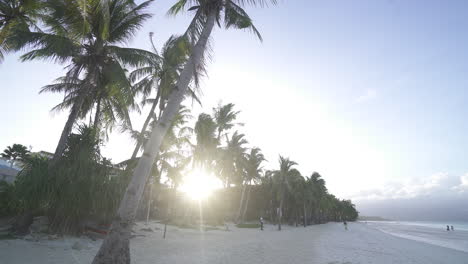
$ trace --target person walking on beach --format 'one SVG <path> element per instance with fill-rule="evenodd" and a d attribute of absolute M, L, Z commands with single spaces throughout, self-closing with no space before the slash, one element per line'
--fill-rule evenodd
<path fill-rule="evenodd" d="M 445 230 L 450 231 L 449 225 L 447 225 L 447 229 Z"/>
<path fill-rule="evenodd" d="M 264 224 L 263 217 L 260 217 L 260 226 L 262 232 L 263 230 Z"/>
<path fill-rule="evenodd" d="M 348 230 L 347 226 L 347 222 L 345 220 L 343 223 L 346 231 L 347 230 Z"/>
<path fill-rule="evenodd" d="M 451 227 L 451 231 L 454 231 L 454 229 L 453 225 L 449 226 Z"/>

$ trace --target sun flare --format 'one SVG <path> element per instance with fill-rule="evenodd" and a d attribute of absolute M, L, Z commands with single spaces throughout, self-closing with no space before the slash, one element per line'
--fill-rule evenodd
<path fill-rule="evenodd" d="M 213 191 L 222 187 L 221 181 L 213 175 L 204 171 L 199 169 L 195 169 L 186 176 L 181 186 L 180 185 L 180 190 L 185 193 L 191 198 L 195 200 L 203 200 L 209 197 L 213 192 Z"/>

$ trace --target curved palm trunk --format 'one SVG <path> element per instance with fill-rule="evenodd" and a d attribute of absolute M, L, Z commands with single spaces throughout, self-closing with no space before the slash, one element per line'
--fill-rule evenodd
<path fill-rule="evenodd" d="M 142 145 L 143 141 L 143 139 L 141 138 L 144 132 L 146 131 L 149 124 L 153 116 L 160 97 L 160 90 L 157 88 L 158 89 L 157 94 L 155 100 L 152 105 L 151 109 L 146 119 L 140 132 L 140 137 L 138 141 L 137 140 L 137 145 L 136 145 L 131 157 L 131 160 L 135 159 Z"/>
<path fill-rule="evenodd" d="M 69 134 L 71 133 L 74 124 L 77 118 L 81 108 L 84 102 L 85 96 L 80 96 L 77 102 L 73 105 L 70 113 L 63 129 L 53 157 L 51 161 L 50 166 L 51 166 L 55 165 L 62 155 L 67 143 Z"/>
<path fill-rule="evenodd" d="M 170 96 L 165 110 L 153 129 L 149 140 L 145 146 L 143 154 L 133 172 L 133 176 L 121 202 L 117 215 L 113 222 L 109 232 L 102 244 L 92 263 L 95 264 L 130 264 L 130 253 L 129 248 L 131 229 L 140 200 L 143 192 L 144 186 L 150 173 L 153 163 L 159 151 L 161 144 L 166 133 L 175 117 L 186 94 L 196 66 L 200 63 L 204 51 L 210 35 L 214 27 L 216 14 L 212 11 L 208 17 L 199 39 L 197 43 L 194 47 L 192 53 L 181 74 L 176 86 Z"/>

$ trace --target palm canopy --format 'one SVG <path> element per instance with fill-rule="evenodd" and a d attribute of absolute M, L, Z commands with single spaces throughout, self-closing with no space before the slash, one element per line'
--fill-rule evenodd
<path fill-rule="evenodd" d="M 231 183 L 240 184 L 244 180 L 246 172 L 246 163 L 247 155 L 246 150 L 248 149 L 244 146 L 249 142 L 245 139 L 245 135 L 236 131 L 231 135 L 231 139 L 226 136 L 227 140 L 227 145 L 223 148 L 218 149 L 217 169 L 222 179 L 225 183 L 226 187 L 229 187 Z"/>
<path fill-rule="evenodd" d="M 218 141 L 215 135 L 216 131 L 216 124 L 213 119 L 209 114 L 203 113 L 199 115 L 197 122 L 196 120 L 194 131 L 196 139 L 196 143 L 193 147 L 193 155 L 194 165 L 197 164 L 203 166 L 210 163 L 214 158 L 214 157 L 218 143 Z"/>
<path fill-rule="evenodd" d="M 80 118 L 85 118 L 88 113 L 92 112 L 94 105 L 96 105 L 95 112 L 95 125 L 99 122 L 105 125 L 105 132 L 112 129 L 118 121 L 122 121 L 122 130 L 132 127 L 129 114 L 130 110 L 137 109 L 134 99 L 134 92 L 129 84 L 109 81 L 99 88 L 93 85 L 91 91 L 90 95 L 84 98 L 79 115 Z M 41 87 L 40 93 L 48 92 L 65 94 L 63 101 L 51 109 L 53 111 L 62 111 L 75 105 L 80 101 L 82 95 L 88 87 L 83 79 L 75 78 L 68 78 L 66 76 L 55 79 L 55 83 Z"/>
<path fill-rule="evenodd" d="M 187 10 L 196 12 L 195 16 L 185 34 L 194 42 L 198 39 L 209 15 L 214 13 L 216 21 L 219 26 L 223 25 L 226 29 L 230 28 L 245 29 L 249 30 L 257 36 L 261 41 L 262 38 L 259 32 L 253 24 L 252 20 L 245 11 L 244 9 L 247 5 L 258 6 L 256 5 L 264 6 L 270 4 L 276 4 L 277 0 L 178 0 L 168 11 L 168 15 L 175 15 Z"/>
<path fill-rule="evenodd" d="M 224 105 L 220 104 L 215 108 L 213 108 L 213 113 L 214 119 L 217 125 L 217 136 L 218 140 L 219 140 L 223 132 L 227 131 L 231 129 L 236 125 L 244 125 L 241 123 L 235 123 L 235 121 L 239 115 L 240 111 L 235 111 L 234 109 L 235 105 L 232 103 L 231 103 Z"/>
<path fill-rule="evenodd" d="M 21 45 L 17 45 L 20 44 L 12 41 L 14 35 L 21 31 L 28 31 L 32 28 L 37 28 L 36 23 L 41 14 L 43 3 L 42 1 L 34 0 L 0 0 L 0 62 L 2 62 L 5 52 L 21 49 Z"/>
<path fill-rule="evenodd" d="M 279 163 L 280 167 L 279 170 L 275 170 L 274 172 L 274 176 L 276 180 L 281 188 L 284 188 L 286 185 L 289 190 L 290 188 L 290 182 L 289 178 L 296 176 L 298 174 L 300 174 L 297 170 L 292 167 L 298 164 L 297 163 L 291 160 L 280 155 L 279 158 Z"/>
<path fill-rule="evenodd" d="M 259 179 L 262 171 L 262 167 L 261 165 L 265 159 L 264 155 L 262 154 L 260 149 L 258 148 L 252 148 L 248 154 L 246 155 L 245 166 L 246 173 L 247 179 L 245 180 L 249 181 Z"/>
<path fill-rule="evenodd" d="M 26 146 L 19 144 L 13 144 L 12 146 L 8 146 L 0 155 L 4 158 L 10 160 L 12 165 L 17 160 L 25 160 L 28 156 L 30 153 Z"/>
<path fill-rule="evenodd" d="M 159 104 L 160 111 L 162 111 L 169 96 L 175 86 L 183 67 L 184 63 L 188 60 L 190 53 L 190 49 L 185 37 L 171 36 L 165 43 L 160 53 L 159 53 L 154 44 L 152 38 L 153 33 L 150 33 L 150 38 L 152 46 L 152 52 L 157 56 L 153 56 L 147 65 L 134 70 L 130 75 L 130 81 L 135 82 L 134 87 L 135 91 L 143 96 L 142 106 L 148 103 Z M 188 95 L 190 96 L 199 103 L 201 103 L 196 94 L 196 89 L 189 89 Z M 155 89 L 157 94 L 155 99 L 147 99 Z M 198 72 L 199 75 L 203 73 Z"/>
<path fill-rule="evenodd" d="M 119 45 L 129 41 L 146 20 L 151 16 L 143 11 L 153 0 L 146 1 L 138 5 L 130 0 L 86 0 L 82 1 L 66 0 L 50 0 L 45 3 L 46 15 L 43 19 L 44 31 L 36 32 L 21 32 L 15 35 L 16 41 L 32 49 L 21 57 L 22 61 L 37 59 L 51 60 L 60 63 L 66 64 L 66 75 L 61 79 L 62 89 L 65 93 L 65 100 L 63 106 L 72 106 L 72 110 L 63 131 L 55 153 L 54 160 L 61 156 L 69 133 L 73 124 L 78 117 L 83 116 L 98 99 L 104 96 L 117 94 L 117 90 L 129 89 L 130 85 L 125 67 L 138 67 L 149 63 L 155 55 L 150 52 L 138 49 L 120 47 Z M 133 98 L 132 94 L 125 93 L 125 99 Z M 107 109 L 111 108 L 109 104 L 103 104 Z M 132 105 L 131 101 L 125 104 Z"/>

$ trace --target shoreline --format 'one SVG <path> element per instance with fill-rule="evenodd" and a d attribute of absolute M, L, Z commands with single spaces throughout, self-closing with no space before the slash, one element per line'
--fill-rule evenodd
<path fill-rule="evenodd" d="M 154 223 L 149 225 L 153 232 L 140 230 L 149 227 L 142 223 L 137 223 L 135 235 L 131 242 L 132 263 L 169 263 L 173 264 L 186 263 L 252 263 L 256 264 L 265 263 L 273 264 L 286 263 L 348 264 L 361 263 L 414 263 L 418 264 L 435 263 L 465 263 L 468 258 L 468 253 L 399 237 L 388 234 L 365 224 L 357 222 L 348 224 L 349 231 L 345 231 L 342 223 L 331 223 L 302 227 L 284 226 L 283 231 L 277 231 L 275 226 L 266 224 L 264 232 L 257 229 L 246 229 L 230 226 L 231 231 L 217 230 L 202 231 L 190 229 L 185 229 L 169 226 L 166 239 L 162 238 L 162 225 Z M 0 241 L 0 256 L 10 264 L 29 263 L 47 264 L 64 263 L 74 263 L 79 264 L 90 263 L 103 240 L 92 241 L 88 238 L 65 237 L 55 240 L 45 240 L 37 242 L 27 241 L 21 239 Z M 81 245 L 81 249 L 71 249 L 77 241 Z"/>

